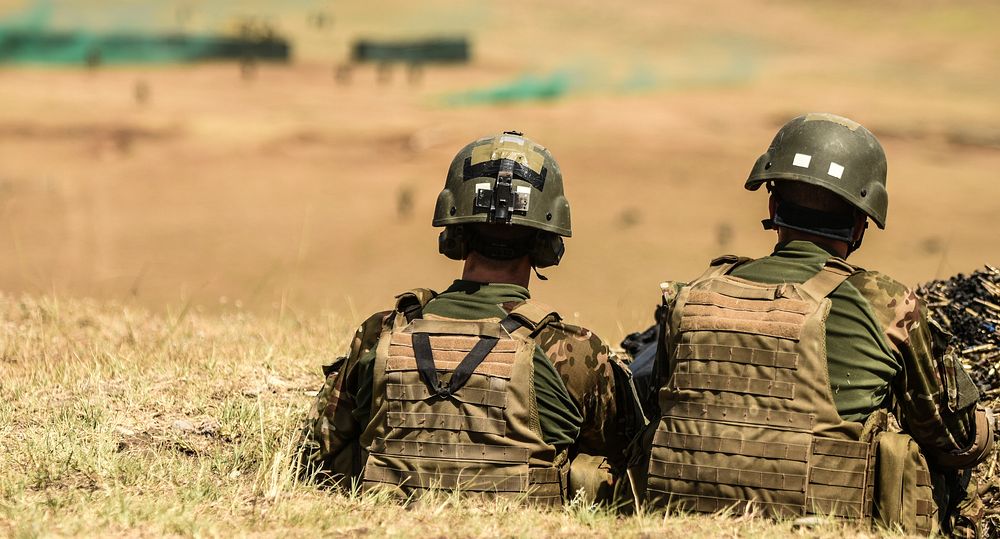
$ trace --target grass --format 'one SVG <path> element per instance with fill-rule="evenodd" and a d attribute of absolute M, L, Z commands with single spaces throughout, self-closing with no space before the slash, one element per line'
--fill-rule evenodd
<path fill-rule="evenodd" d="M 526 508 L 512 503 L 464 500 L 451 493 L 439 492 L 405 508 L 379 495 L 327 491 L 297 480 L 293 465 L 298 427 L 320 381 L 319 366 L 340 352 L 351 332 L 345 319 L 335 316 L 255 316 L 237 312 L 210 316 L 189 308 L 170 315 L 157 315 L 116 304 L 46 298 L 0 296 L 0 536 L 224 536 L 561 537 L 596 536 L 653 537 L 784 537 L 797 532 L 810 537 L 867 536 L 866 532 L 839 525 L 793 532 L 790 523 L 775 523 L 750 516 L 722 517 L 665 516 L 656 512 L 623 518 L 575 499 L 560 512 Z"/>

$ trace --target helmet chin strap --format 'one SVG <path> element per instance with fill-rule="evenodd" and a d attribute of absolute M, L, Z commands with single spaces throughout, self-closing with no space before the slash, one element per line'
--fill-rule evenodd
<path fill-rule="evenodd" d="M 532 269 L 538 279 L 543 281 L 547 281 L 548 279 L 547 277 L 539 273 L 538 268 L 533 264 L 531 265 Z"/>
<path fill-rule="evenodd" d="M 845 258 L 860 248 L 863 242 L 864 234 L 868 227 L 868 222 L 869 221 L 865 220 L 861 234 L 857 240 L 852 242 L 849 244 L 847 254 Z"/>
<path fill-rule="evenodd" d="M 798 231 L 846 243 L 848 247 L 845 258 L 858 249 L 862 243 L 865 231 L 868 227 L 868 220 L 864 221 L 860 236 L 855 241 L 856 227 L 856 217 L 841 216 L 800 206 L 787 201 L 780 201 L 775 210 L 774 217 L 761 222 L 765 230 L 774 230 L 780 227 Z"/>

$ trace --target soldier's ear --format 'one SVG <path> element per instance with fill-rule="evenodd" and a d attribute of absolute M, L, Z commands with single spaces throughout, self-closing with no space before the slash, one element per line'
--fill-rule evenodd
<path fill-rule="evenodd" d="M 466 234 L 463 226 L 460 225 L 456 226 L 448 226 L 439 234 L 439 252 L 452 260 L 464 260 L 468 254 L 468 244 Z"/>

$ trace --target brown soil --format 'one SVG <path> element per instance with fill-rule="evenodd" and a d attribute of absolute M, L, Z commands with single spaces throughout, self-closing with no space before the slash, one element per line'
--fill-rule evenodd
<path fill-rule="evenodd" d="M 157 308 L 189 301 L 211 308 L 314 310 L 325 306 L 357 319 L 411 286 L 445 287 L 461 268 L 436 253 L 436 230 L 428 226 L 434 200 L 454 151 L 476 136 L 516 127 L 549 147 L 561 163 L 574 213 L 574 231 L 563 266 L 545 272 L 552 280 L 532 284 L 535 295 L 614 340 L 648 323 L 661 279 L 691 279 L 714 256 L 726 252 L 763 256 L 775 239 L 757 223 L 765 215 L 766 195 L 742 191 L 744 177 L 781 122 L 804 111 L 823 110 L 851 116 L 879 134 L 888 152 L 891 205 L 888 230 L 871 230 L 853 262 L 885 272 L 911 284 L 1000 261 L 1000 127 L 1000 36 L 992 28 L 1000 9 L 989 2 L 798 3 L 764 0 L 744 2 L 637 3 L 626 11 L 618 3 L 563 1 L 538 6 L 514 0 L 503 9 L 456 2 L 390 3 L 382 16 L 357 6 L 339 7 L 332 37 L 319 38 L 288 17 L 284 28 L 300 41 L 298 60 L 290 66 L 260 66 L 252 80 L 243 79 L 237 65 L 85 69 L 3 67 L 0 78 L 0 287 L 10 291 L 53 292 L 133 300 Z M 465 27 L 475 41 L 475 61 L 467 67 L 427 67 L 419 84 L 411 86 L 400 68 L 388 84 L 378 84 L 373 67 L 356 68 L 348 85 L 332 76 L 350 36 L 454 32 Z M 443 95 L 506 83 L 528 73 L 544 76 L 567 71 L 577 86 L 560 100 L 448 107 Z M 135 98 L 140 80 L 150 92 L 145 104 Z M 409 214 L 399 208 L 407 196 L 413 199 Z"/>

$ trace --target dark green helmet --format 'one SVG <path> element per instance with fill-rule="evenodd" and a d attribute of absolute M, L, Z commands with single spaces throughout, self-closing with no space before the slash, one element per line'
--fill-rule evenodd
<path fill-rule="evenodd" d="M 539 231 L 535 247 L 531 249 L 532 260 L 538 268 L 557 264 L 563 250 L 561 237 L 571 237 L 570 206 L 563 193 L 562 176 L 558 165 L 549 151 L 514 130 L 479 139 L 465 146 L 454 158 L 449 169 L 444 188 L 438 196 L 433 219 L 433 227 L 446 227 L 440 238 L 440 251 L 451 258 L 465 258 L 468 234 L 462 235 L 464 226 L 478 223 L 496 225 L 518 225 Z"/>
<path fill-rule="evenodd" d="M 793 119 L 784 125 L 777 133 L 766 152 L 758 158 L 745 184 L 746 189 L 755 190 L 767 182 L 783 180 L 804 182 L 830 190 L 867 215 L 881 228 L 885 228 L 888 203 L 886 184 L 887 165 L 884 150 L 875 136 L 860 124 L 846 118 L 826 113 L 810 113 Z"/>
<path fill-rule="evenodd" d="M 433 219 L 433 227 L 475 223 L 514 224 L 551 232 L 564 237 L 571 236 L 570 213 L 569 204 L 563 193 L 562 176 L 558 165 L 549 151 L 517 132 L 510 131 L 497 135 L 479 139 L 465 146 L 452 161 L 444 187 L 438 198 Z"/>

